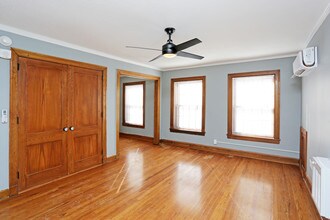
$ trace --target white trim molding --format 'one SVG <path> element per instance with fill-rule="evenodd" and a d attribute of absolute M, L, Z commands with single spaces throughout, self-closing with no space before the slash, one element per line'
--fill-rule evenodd
<path fill-rule="evenodd" d="M 318 30 L 323 23 L 326 19 L 330 12 L 330 3 L 329 3 L 317 21 L 310 34 L 307 39 L 305 43 L 305 48 L 306 48 Z"/>
<path fill-rule="evenodd" d="M 179 70 L 189 69 L 205 67 L 222 65 L 233 64 L 251 62 L 267 60 L 284 58 L 293 57 L 297 56 L 297 55 L 299 51 L 295 51 L 286 54 L 278 55 L 265 56 L 253 58 L 243 59 L 239 59 L 226 61 L 222 61 L 211 63 L 204 64 L 191 66 L 178 67 L 170 68 L 164 68 L 160 70 L 163 72 Z"/>
<path fill-rule="evenodd" d="M 110 54 L 100 51 L 84 47 L 74 44 L 59 40 L 42 35 L 33 33 L 31 32 L 1 24 L 0 25 L 0 30 L 1 30 L 23 36 L 42 41 L 54 44 L 73 49 L 92 54 L 115 60 L 124 62 L 144 67 L 156 70 L 161 71 L 161 69 L 148 65 L 130 60 L 126 59 Z"/>

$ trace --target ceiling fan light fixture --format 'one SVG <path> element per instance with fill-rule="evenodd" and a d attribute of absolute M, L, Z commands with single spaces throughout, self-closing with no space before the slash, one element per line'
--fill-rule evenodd
<path fill-rule="evenodd" d="M 129 46 L 125 46 L 128 48 L 132 48 L 150 50 L 161 51 L 162 53 L 156 57 L 150 60 L 149 62 L 152 62 L 162 57 L 169 58 L 167 59 L 173 58 L 177 56 L 195 59 L 201 60 L 205 57 L 182 51 L 202 42 L 197 38 L 195 38 L 177 45 L 174 44 L 171 37 L 175 30 L 175 28 L 171 27 L 169 27 L 165 29 L 165 31 L 168 35 L 169 39 L 168 37 L 167 43 L 162 46 L 162 50 L 160 50 L 152 48 L 141 47 Z"/>
<path fill-rule="evenodd" d="M 176 54 L 172 53 L 166 53 L 162 55 L 166 58 L 172 58 L 176 57 Z"/>

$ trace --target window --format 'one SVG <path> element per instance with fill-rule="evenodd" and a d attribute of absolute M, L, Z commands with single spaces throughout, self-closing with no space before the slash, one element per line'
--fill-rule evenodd
<path fill-rule="evenodd" d="M 144 119 L 145 113 L 145 82 L 133 82 L 129 83 L 123 83 L 123 124 L 124 126 L 128 126 L 140 128 L 144 128 L 145 124 L 145 117 Z"/>
<path fill-rule="evenodd" d="M 279 137 L 280 111 L 279 107 L 280 99 L 280 73 L 278 69 L 274 71 L 269 71 L 246 73 L 228 74 L 228 131 L 227 138 L 263 142 L 279 144 L 280 140 Z"/>
<path fill-rule="evenodd" d="M 170 132 L 177 132 L 200 135 L 205 135 L 205 76 L 182 78 L 171 79 L 171 113 Z"/>

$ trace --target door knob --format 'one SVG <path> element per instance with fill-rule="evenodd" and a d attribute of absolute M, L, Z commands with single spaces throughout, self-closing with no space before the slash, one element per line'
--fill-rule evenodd
<path fill-rule="evenodd" d="M 70 128 L 71 131 L 74 131 L 75 128 L 72 126 Z"/>
<path fill-rule="evenodd" d="M 68 127 L 64 127 L 63 130 L 65 132 L 67 132 L 69 130 Z"/>

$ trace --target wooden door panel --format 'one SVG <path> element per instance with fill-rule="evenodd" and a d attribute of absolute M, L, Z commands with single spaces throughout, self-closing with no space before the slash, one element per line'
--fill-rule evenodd
<path fill-rule="evenodd" d="M 99 78 L 98 74 L 92 74 L 88 72 L 80 70 L 75 69 L 74 78 L 74 112 L 76 117 L 74 117 L 76 127 L 81 128 L 87 126 L 98 125 L 99 110 L 98 101 L 98 86 Z"/>
<path fill-rule="evenodd" d="M 18 75 L 19 93 L 19 116 L 20 120 L 19 129 L 19 168 L 20 174 L 19 185 L 19 189 L 23 190 L 57 178 L 68 174 L 67 156 L 67 135 L 62 129 L 66 126 L 67 122 L 67 71 L 67 67 L 64 65 L 24 58 L 19 58 L 20 70 Z"/>
<path fill-rule="evenodd" d="M 72 67 L 71 71 L 73 82 L 73 91 L 70 100 L 73 99 L 68 103 L 73 103 L 71 108 L 73 113 L 71 118 L 72 124 L 75 128 L 73 132 L 70 132 L 70 137 L 72 137 L 72 143 L 71 140 L 69 146 L 71 153 L 71 157 L 73 161 L 71 169 L 70 167 L 70 172 L 76 172 L 102 163 L 102 72 L 100 71 L 81 68 L 76 67 Z"/>
<path fill-rule="evenodd" d="M 40 64 L 36 65 L 29 61 L 29 65 L 27 65 L 26 87 L 27 100 L 30 100 L 26 103 L 27 105 L 26 114 L 27 122 L 27 126 L 26 131 L 29 133 L 42 132 L 47 131 L 60 130 L 62 127 L 62 105 L 60 104 L 64 98 L 62 89 L 63 75 L 62 71 L 58 71 L 61 69 L 55 68 L 51 65 Z"/>
<path fill-rule="evenodd" d="M 97 134 L 91 134 L 93 135 L 88 135 L 77 137 L 76 136 L 74 142 L 75 146 L 74 159 L 76 161 L 80 161 L 90 157 L 97 156 L 99 152 L 97 152 L 97 147 L 98 143 L 97 138 Z"/>
<path fill-rule="evenodd" d="M 63 160 L 61 156 L 63 155 L 63 149 L 62 142 L 60 141 L 56 141 L 52 142 L 44 143 L 32 145 L 28 145 L 26 150 L 27 154 L 26 157 L 29 158 L 36 158 L 33 160 L 28 160 L 27 163 L 27 175 L 31 175 L 45 170 L 51 169 L 55 167 L 61 166 L 63 162 Z"/>

